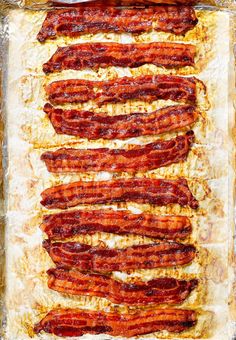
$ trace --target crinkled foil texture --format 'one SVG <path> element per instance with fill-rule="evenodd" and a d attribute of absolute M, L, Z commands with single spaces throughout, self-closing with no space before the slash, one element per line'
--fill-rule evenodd
<path fill-rule="evenodd" d="M 86 79 L 111 79 L 117 77 L 170 72 L 153 66 L 147 65 L 134 69 L 110 67 L 96 71 L 63 71 L 62 73 L 45 76 L 42 71 L 42 63 L 48 60 L 57 47 L 72 42 L 72 39 L 62 38 L 40 45 L 36 40 L 36 35 L 45 16 L 44 10 L 35 12 L 17 9 L 9 9 L 1 30 L 5 49 L 3 54 L 4 66 L 3 96 L 4 124 L 4 157 L 9 160 L 4 162 L 5 187 L 6 261 L 6 288 L 4 294 L 4 340 L 58 339 L 49 334 L 33 335 L 32 325 L 40 320 L 51 308 L 62 307 L 78 307 L 91 309 L 127 311 L 127 307 L 114 305 L 105 299 L 93 297 L 72 297 L 62 295 L 48 289 L 45 271 L 53 265 L 42 246 L 43 235 L 39 227 L 42 220 L 42 215 L 49 212 L 40 206 L 40 194 L 44 189 L 53 185 L 79 180 L 96 180 L 111 179 L 112 175 L 106 172 L 95 174 L 88 173 L 77 175 L 53 175 L 48 173 L 39 158 L 43 151 L 63 146 L 82 147 L 102 147 L 121 148 L 130 145 L 141 145 L 152 141 L 156 137 L 140 137 L 122 141 L 88 141 L 70 136 L 56 135 L 42 108 L 46 101 L 44 86 L 54 80 L 75 77 Z M 226 11 L 219 12 L 200 9 L 198 13 L 199 25 L 183 37 L 178 37 L 171 34 L 153 32 L 142 34 L 136 37 L 125 34 L 107 34 L 85 35 L 73 40 L 73 43 L 91 41 L 137 42 L 162 41 L 182 41 L 196 44 L 198 51 L 196 68 L 182 68 L 178 73 L 184 75 L 194 74 L 206 84 L 208 91 L 207 97 L 199 98 L 198 105 L 202 113 L 200 118 L 193 128 L 196 135 L 196 140 L 186 162 L 147 172 L 145 176 L 152 178 L 183 176 L 187 178 L 190 188 L 200 203 L 200 208 L 197 212 L 177 206 L 167 207 L 153 207 L 137 204 L 120 204 L 118 208 L 125 208 L 135 213 L 143 211 L 154 213 L 173 214 L 185 214 L 190 217 L 193 225 L 193 233 L 187 242 L 196 244 L 199 250 L 197 258 L 191 265 L 180 269 L 152 270 L 137 270 L 128 274 L 114 273 L 113 276 L 131 282 L 135 276 L 147 280 L 159 275 L 169 275 L 180 278 L 198 277 L 200 281 L 199 287 L 182 306 L 199 310 L 199 321 L 196 327 L 178 337 L 163 332 L 139 337 L 139 339 L 191 339 L 232 340 L 234 331 L 235 307 L 233 290 L 234 270 L 233 242 L 234 228 L 234 153 L 233 134 L 235 127 L 233 106 L 234 84 L 234 68 L 232 54 L 233 43 L 232 38 L 233 25 L 232 14 Z M 98 233 L 92 236 L 80 236 L 75 239 L 91 245 L 104 244 L 111 247 L 124 247 L 134 244 L 151 243 L 150 239 L 137 236 L 121 236 Z M 107 110 L 108 114 L 152 110 L 165 106 L 174 102 L 155 101 L 151 105 L 136 101 L 123 104 L 111 104 L 95 109 L 98 112 Z M 106 340 L 115 338 L 108 336 L 97 336 L 85 335 L 83 339 L 93 339 Z M 159 137 L 164 139 L 169 138 L 177 133 L 170 133 Z M 114 176 L 123 178 L 130 177 L 125 172 Z M 91 109 L 91 103 L 80 105 L 85 109 Z M 137 176 L 145 175 L 138 172 Z"/>
<path fill-rule="evenodd" d="M 4 122 L 3 113 L 5 109 L 4 104 L 4 88 L 5 86 L 3 80 L 6 70 L 6 66 L 3 61 L 7 54 L 7 41 L 8 39 L 7 28 L 4 22 L 5 18 L 6 10 L 8 11 L 8 6 L 0 6 L 0 46 L 2 47 L 0 53 L 0 109 L 0 146 L 1 144 L 0 153 L 0 321 L 1 325 L 0 334 L 0 339 L 4 332 L 4 304 L 5 282 L 5 220 L 4 197 L 4 190 L 3 186 L 4 178 L 4 168 L 6 168 L 3 163 L 4 159 L 3 153 L 6 146 L 3 141 L 4 139 Z"/>
<path fill-rule="evenodd" d="M 2 0 L 3 2 L 23 8 L 43 8 L 60 7 L 64 5 L 71 5 L 78 4 L 85 5 L 89 4 L 94 5 L 112 5 L 110 6 L 117 5 L 155 5 L 159 3 L 163 3 L 172 4 L 180 0 L 107 0 L 54 0 L 56 1 L 50 0 Z M 236 9 L 236 5 L 234 0 L 193 0 L 185 3 L 188 4 L 193 4 L 198 5 L 196 4 L 207 6 L 213 6 L 231 9 Z"/>

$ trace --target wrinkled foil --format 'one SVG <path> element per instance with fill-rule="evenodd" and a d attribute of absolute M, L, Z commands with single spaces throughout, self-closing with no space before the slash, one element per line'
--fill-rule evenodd
<path fill-rule="evenodd" d="M 1 166 L 0 175 L 0 253 L 0 293 L 1 291 L 0 300 L 0 307 L 2 312 L 0 316 L 1 325 L 0 338 L 5 339 L 4 334 L 5 325 L 7 321 L 6 318 L 6 314 L 4 308 L 4 294 L 6 287 L 4 287 L 5 258 L 4 254 L 5 242 L 5 215 L 7 212 L 7 177 L 8 169 L 6 132 L 4 128 L 5 114 L 6 113 L 5 108 L 4 94 L 6 89 L 5 85 L 7 81 L 8 73 L 7 57 L 8 41 L 8 29 L 7 18 L 9 10 L 16 7 L 25 8 L 32 8 L 38 10 L 51 7 L 51 3 L 45 3 L 38 1 L 33 1 L 22 0 L 18 1 L 14 1 L 2 3 L 0 9 L 1 14 L 0 19 L 0 46 L 1 44 L 0 55 L 1 89 L 1 112 L 0 133 L 0 140 L 2 144 L 1 153 L 1 157 L 2 161 L 0 165 Z M 211 4 L 221 7 L 226 7 L 222 11 L 230 12 L 232 17 L 231 23 L 232 27 L 232 35 L 231 48 L 236 50 L 235 46 L 236 36 L 236 21 L 234 17 L 234 9 L 235 3 L 231 1 L 219 1 Z M 236 284 L 235 284 L 233 293 L 231 298 L 232 308 L 232 320 L 236 320 Z M 235 97 L 235 88 L 234 69 L 235 65 L 232 64 L 232 78 L 229 82 L 231 85 L 230 89 L 231 95 Z M 206 10 L 211 10 L 213 7 L 199 3 L 196 8 Z M 232 259 L 232 263 L 235 273 L 236 278 L 236 262 L 233 258 L 235 254 L 228 254 Z M 236 128 L 234 128 L 234 142 L 236 142 Z M 235 213 L 235 225 L 236 223 L 236 206 L 234 207 Z M 66 3 L 75 3 L 71 0 L 69 1 Z M 236 254 L 236 241 L 235 243 L 235 252 Z M 76 1 L 77 4 L 80 1 Z M 235 108 L 236 106 L 236 100 L 235 102 Z M 236 334 L 234 338 L 236 340 Z M 14 339 L 6 339 L 10 340 Z"/>
<path fill-rule="evenodd" d="M 21 8 L 43 9 L 48 8 L 60 8 L 67 5 L 105 5 L 103 6 L 109 5 L 113 6 L 115 5 L 119 6 L 134 5 L 154 5 L 160 3 L 174 4 L 176 1 L 178 4 L 178 0 L 1 0 L 7 4 L 20 7 Z M 226 8 L 236 10 L 236 0 L 190 0 L 188 4 L 208 6 L 213 6 L 221 8 Z"/>

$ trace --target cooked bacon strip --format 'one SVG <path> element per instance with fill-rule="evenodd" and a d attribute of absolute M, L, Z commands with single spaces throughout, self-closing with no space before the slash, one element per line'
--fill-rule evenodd
<path fill-rule="evenodd" d="M 123 32 L 138 33 L 151 31 L 153 28 L 159 31 L 169 32 L 177 34 L 183 34 L 194 27 L 198 21 L 196 17 L 194 9 L 188 6 L 158 6 L 153 8 L 143 9 L 119 9 L 110 7 L 106 8 L 74 8 L 48 12 L 41 29 L 37 36 L 38 41 L 43 42 L 48 39 L 54 39 L 58 36 L 63 36 L 76 37 L 82 34 L 88 33 L 109 32 L 116 32 L 121 33 Z"/>
<path fill-rule="evenodd" d="M 84 149 L 62 148 L 56 151 L 47 151 L 41 155 L 41 160 L 45 162 L 49 172 L 58 173 L 76 172 L 97 171 L 101 171 L 120 172 L 124 171 L 129 172 L 145 171 L 155 169 L 186 160 L 189 151 L 194 139 L 194 131 L 188 131 L 185 135 L 179 136 L 167 141 L 158 141 L 142 146 L 136 146 L 131 149 L 110 149 L 106 148 L 90 149 Z"/>
<path fill-rule="evenodd" d="M 131 44 L 108 43 L 106 42 L 101 43 L 84 43 L 62 47 L 58 47 L 57 51 L 53 55 L 48 62 L 43 65 L 43 71 L 46 73 L 56 72 L 69 69 L 77 70 L 89 68 L 96 69 L 100 67 L 116 66 L 123 67 L 138 67 L 147 64 L 153 64 L 157 66 L 172 67 L 176 67 L 193 66 L 196 53 L 196 49 L 194 45 L 177 43 L 162 42 Z"/>
<path fill-rule="evenodd" d="M 85 334 L 108 334 L 114 336 L 120 336 L 125 338 L 129 338 L 134 336 L 146 334 L 164 330 L 179 333 L 195 325 L 197 321 L 197 316 L 196 311 L 179 309 L 156 309 L 144 311 L 138 311 L 134 313 L 124 314 L 120 314 L 115 312 L 111 313 L 96 311 L 76 309 L 56 309 L 49 312 L 34 328 L 35 333 L 39 333 L 42 331 L 63 337 L 72 337 L 81 336 Z"/>
<path fill-rule="evenodd" d="M 146 282 L 138 281 L 130 283 L 126 283 L 101 274 L 84 274 L 78 271 L 72 270 L 67 270 L 58 268 L 54 268 L 47 271 L 49 276 L 48 285 L 49 288 L 62 293 L 76 295 L 94 296 L 106 298 L 116 304 L 120 304 L 140 306 L 150 304 L 180 304 L 189 296 L 193 289 L 198 285 L 198 281 L 195 279 L 189 281 L 183 280 L 179 280 L 172 278 L 159 278 Z"/>
<path fill-rule="evenodd" d="M 196 103 L 196 86 L 199 81 L 194 77 L 184 77 L 168 75 L 147 75 L 134 78 L 124 77 L 109 81 L 94 81 L 78 79 L 61 80 L 52 82 L 46 87 L 46 91 L 49 101 L 53 104 L 78 103 L 86 102 L 90 100 L 94 100 L 98 106 L 108 103 L 125 102 L 132 99 L 137 99 L 149 102 L 160 99 Z"/>
<path fill-rule="evenodd" d="M 181 105 L 171 106 L 149 113 L 137 113 L 112 116 L 108 116 L 107 113 L 97 113 L 75 110 L 64 110 L 52 107 L 48 102 L 44 107 L 44 110 L 47 114 L 57 134 L 64 134 L 78 136 L 82 138 L 87 138 L 91 140 L 100 138 L 107 139 L 122 139 L 139 136 L 150 135 L 158 135 L 162 133 L 179 129 L 192 124 L 198 119 L 198 113 L 195 107 L 190 105 Z"/>
<path fill-rule="evenodd" d="M 48 215 L 44 216 L 41 228 L 51 240 L 60 240 L 80 234 L 93 234 L 97 232 L 103 232 L 119 234 L 135 234 L 154 238 L 167 239 L 172 239 L 185 238 L 191 233 L 192 229 L 190 220 L 185 216 L 160 216 L 146 213 L 138 214 L 133 214 L 125 210 L 117 211 L 110 209 L 103 209 L 99 210 L 77 210 Z"/>
<path fill-rule="evenodd" d="M 75 206 L 79 204 L 100 204 L 120 202 L 127 202 L 148 203 L 158 205 L 179 204 L 183 206 L 189 205 L 192 209 L 197 209 L 199 205 L 197 200 L 193 196 L 185 179 L 172 180 L 162 179 L 136 178 L 130 179 L 123 179 L 107 181 L 101 181 L 97 182 L 93 181 L 80 181 L 68 184 L 64 184 L 47 189 L 41 193 L 42 199 L 41 204 L 50 209 L 64 209 Z"/>
<path fill-rule="evenodd" d="M 127 271 L 135 269 L 149 269 L 161 267 L 168 267 L 188 264 L 195 258 L 196 250 L 194 246 L 192 245 L 173 242 L 164 242 L 133 246 L 121 249 L 112 249 L 108 248 L 94 247 L 84 244 L 73 242 L 57 242 L 53 243 L 49 240 L 44 240 L 43 247 L 46 249 L 52 260 L 56 265 L 62 268 L 74 268 L 83 271 L 108 272 L 117 271 Z"/>

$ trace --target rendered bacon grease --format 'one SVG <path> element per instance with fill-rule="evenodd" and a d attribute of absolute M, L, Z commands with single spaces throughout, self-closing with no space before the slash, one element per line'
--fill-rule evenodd
<path fill-rule="evenodd" d="M 139 171 L 145 171 L 167 166 L 171 164 L 185 161 L 189 152 L 192 143 L 194 139 L 194 132 L 189 130 L 186 134 L 167 141 L 159 141 L 142 146 L 136 146 L 131 149 L 110 149 L 106 148 L 90 149 L 81 149 L 63 148 L 56 151 L 48 151 L 42 154 L 41 159 L 45 162 L 49 172 L 58 173 L 76 172 L 97 171 L 101 171 L 120 172 L 124 171 L 133 173 Z"/>
<path fill-rule="evenodd" d="M 161 206 L 171 204 L 178 204 L 182 206 L 189 206 L 194 209 L 197 209 L 199 205 L 197 200 L 193 196 L 185 179 L 169 180 L 163 179 L 133 178 L 131 179 L 122 179 L 107 181 L 101 181 L 97 182 L 93 181 L 81 181 L 68 184 L 64 184 L 47 189 L 41 193 L 42 199 L 41 204 L 49 209 L 64 209 L 81 204 L 100 204 L 122 202 L 127 202 L 148 203 Z"/>
<path fill-rule="evenodd" d="M 89 234 L 91 235 L 97 232 L 102 232 L 113 233 L 121 235 L 126 234 L 135 234 L 155 238 L 175 240 L 179 238 L 182 239 L 190 235 L 192 230 L 191 223 L 188 217 L 184 216 L 163 216 L 145 213 L 139 214 L 133 214 L 125 210 L 117 211 L 110 209 L 103 209 L 99 210 L 76 210 L 54 214 L 44 216 L 41 228 L 47 235 L 50 240 L 59 240 L 75 236 L 81 234 Z"/>
<path fill-rule="evenodd" d="M 198 281 L 194 279 L 188 281 L 165 277 L 163 278 L 157 278 L 146 282 L 138 281 L 130 283 L 116 280 L 106 275 L 90 273 L 85 274 L 75 270 L 69 270 L 58 268 L 54 268 L 47 271 L 49 276 L 48 287 L 53 290 L 57 291 L 61 293 L 75 295 L 94 296 L 106 298 L 116 304 L 120 304 L 138 306 L 144 306 L 148 304 L 181 304 L 190 294 L 194 288 L 198 285 Z"/>
<path fill-rule="evenodd" d="M 192 262 L 196 255 L 196 248 L 192 245 L 173 242 L 164 242 L 133 246 L 126 248 L 119 249 L 96 247 L 75 242 L 52 242 L 46 239 L 43 243 L 44 248 L 46 249 L 52 260 L 56 265 L 62 268 L 74 268 L 83 271 L 92 271 L 104 273 L 115 271 L 126 271 L 138 269 L 149 269 L 185 265 Z"/>
<path fill-rule="evenodd" d="M 125 77 L 107 81 L 94 81 L 78 79 L 61 80 L 55 81 L 46 86 L 46 91 L 49 101 L 53 104 L 80 103 L 86 102 L 92 100 L 99 106 L 108 103 L 126 102 L 128 100 L 142 100 L 146 102 L 151 102 L 158 99 L 178 101 L 182 102 L 195 104 L 197 99 L 197 85 L 200 81 L 194 77 L 184 77 L 168 75 L 147 75 L 134 78 L 130 77 Z"/>
<path fill-rule="evenodd" d="M 188 6 L 160 6 L 156 7 L 143 9 L 119 9 L 110 7 L 106 8 L 95 8 L 91 7 L 85 8 L 80 8 L 66 9 L 48 12 L 41 29 L 37 37 L 40 42 L 42 42 L 48 39 L 54 39 L 58 36 L 64 36 L 75 37 L 87 33 L 112 32 L 123 33 L 121 32 L 136 33 L 147 32 L 153 29 L 178 34 L 183 34 L 194 27 L 198 21 L 195 14 L 194 9 Z"/>
<path fill-rule="evenodd" d="M 141 66 L 145 64 L 152 64 L 158 66 L 163 66 L 167 68 L 176 67 L 193 66 L 196 53 L 196 48 L 194 45 L 177 43 L 159 42 L 151 43 L 129 44 L 109 43 L 102 42 L 104 43 L 88 43 L 59 47 L 49 61 L 43 65 L 43 71 L 46 73 L 56 72 L 69 69 L 78 70 L 89 68 L 94 69 L 101 67 L 115 66 L 132 68 Z"/>
<path fill-rule="evenodd" d="M 164 108 L 148 113 L 135 113 L 110 116 L 106 113 L 99 113 L 76 110 L 64 110 L 59 108 L 55 108 L 48 103 L 44 105 L 44 110 L 47 114 L 57 134 L 63 134 L 72 135 L 92 140 L 101 138 L 109 140 L 114 139 L 123 139 L 133 137 L 149 135 L 158 135 L 165 132 L 178 130 L 184 127 L 192 125 L 198 119 L 198 112 L 194 106 L 190 105 L 177 105 Z"/>

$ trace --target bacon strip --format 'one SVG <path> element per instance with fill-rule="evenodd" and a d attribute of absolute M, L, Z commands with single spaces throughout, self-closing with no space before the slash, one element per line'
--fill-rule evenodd
<path fill-rule="evenodd" d="M 199 205 L 197 200 L 193 196 L 185 179 L 172 180 L 162 179 L 136 178 L 130 179 L 123 179 L 107 181 L 101 181 L 97 182 L 91 181 L 86 182 L 80 181 L 68 184 L 64 184 L 47 189 L 41 193 L 42 199 L 41 204 L 49 209 L 64 209 L 75 206 L 79 204 L 100 204 L 120 202 L 127 202 L 148 203 L 158 205 L 179 204 L 183 206 L 189 205 L 192 209 L 197 209 Z"/>
<path fill-rule="evenodd" d="M 152 30 L 153 28 L 159 31 L 169 32 L 177 34 L 183 34 L 194 27 L 198 21 L 196 17 L 194 9 L 188 6 L 158 6 L 153 8 L 143 9 L 119 9 L 110 7 L 106 8 L 74 8 L 48 12 L 41 29 L 37 36 L 38 41 L 43 42 L 48 39 L 54 39 L 58 36 L 63 36 L 76 37 L 82 34 L 88 33 L 109 32 L 116 32 L 120 33 L 124 32 L 135 33 L 147 32 Z"/>
<path fill-rule="evenodd" d="M 145 64 L 153 64 L 157 66 L 163 66 L 167 68 L 172 67 L 176 67 L 193 66 L 196 53 L 196 49 L 194 45 L 177 43 L 162 42 L 131 44 L 108 43 L 105 42 L 101 43 L 84 43 L 62 47 L 58 47 L 57 51 L 53 55 L 48 62 L 43 64 L 43 71 L 46 73 L 56 72 L 69 69 L 78 70 L 89 68 L 96 69 L 100 67 L 104 68 L 109 66 L 130 67 L 132 68 L 141 66 Z"/>
<path fill-rule="evenodd" d="M 141 306 L 149 304 L 180 304 L 189 296 L 193 289 L 198 285 L 198 281 L 195 279 L 189 281 L 183 280 L 179 280 L 172 278 L 159 278 L 146 282 L 138 281 L 130 283 L 126 283 L 101 274 L 84 274 L 78 271 L 72 270 L 67 270 L 58 268 L 54 268 L 47 271 L 49 276 L 48 285 L 49 288 L 58 292 L 67 294 L 89 296 L 94 296 L 106 298 L 113 303 L 118 304 Z"/>
<path fill-rule="evenodd" d="M 57 134 L 64 134 L 78 136 L 82 138 L 87 138 L 90 140 L 102 138 L 105 139 L 122 139 L 139 136 L 150 135 L 158 135 L 165 132 L 172 131 L 183 128 L 183 127 L 192 125 L 198 119 L 198 113 L 195 107 L 190 105 L 185 105 L 171 106 L 149 113 L 136 113 L 112 116 L 108 116 L 107 113 L 97 113 L 75 110 L 64 110 L 55 108 L 48 103 L 44 105 L 44 110 L 47 114 Z"/>
<path fill-rule="evenodd" d="M 135 234 L 154 238 L 167 239 L 172 239 L 185 238 L 191 233 L 192 229 L 190 220 L 185 216 L 159 216 L 145 213 L 139 214 L 133 214 L 124 210 L 117 211 L 110 209 L 103 209 L 99 210 L 78 210 L 48 215 L 43 217 L 43 222 L 41 226 L 42 231 L 46 233 L 49 239 L 54 240 L 60 240 L 80 234 L 93 234 L 97 232 L 103 232 L 119 234 Z"/>
<path fill-rule="evenodd" d="M 128 100 L 139 99 L 147 102 L 151 102 L 158 99 L 170 100 L 184 102 L 196 103 L 196 86 L 199 81 L 194 77 L 184 77 L 168 75 L 159 75 L 153 76 L 147 75 L 134 78 L 124 77 L 109 81 L 94 81 L 78 79 L 61 80 L 50 83 L 46 88 L 46 92 L 48 96 L 49 101 L 53 104 L 78 103 L 86 102 L 90 100 L 94 100 L 98 106 L 108 103 L 125 102 Z"/>
<path fill-rule="evenodd" d="M 52 260 L 56 265 L 62 268 L 75 268 L 84 271 L 106 272 L 119 271 L 127 271 L 135 269 L 151 269 L 161 267 L 168 267 L 188 264 L 195 258 L 196 250 L 193 245 L 170 242 L 155 243 L 151 244 L 132 246 L 127 248 L 117 249 L 94 247 L 84 244 L 73 242 L 57 242 L 53 243 L 49 240 L 44 240 L 43 247 L 46 249 Z"/>
<path fill-rule="evenodd" d="M 164 330 L 179 333 L 195 325 L 197 321 L 197 316 L 196 311 L 179 309 L 157 309 L 145 311 L 138 311 L 134 313 L 124 314 L 120 314 L 115 312 L 111 313 L 96 311 L 76 309 L 56 309 L 49 312 L 34 328 L 35 333 L 39 333 L 43 331 L 63 337 L 72 337 L 81 336 L 85 334 L 108 334 L 114 336 L 119 336 L 129 338 L 134 336 L 146 334 Z"/>
<path fill-rule="evenodd" d="M 58 173 L 76 172 L 97 171 L 101 171 L 120 172 L 124 171 L 129 172 L 145 171 L 155 169 L 186 160 L 189 151 L 194 139 L 194 131 L 190 131 L 183 135 L 167 141 L 158 141 L 142 146 L 136 146 L 131 149 L 110 149 L 106 148 L 90 149 L 84 149 L 62 148 L 56 151 L 47 151 L 41 155 L 41 160 L 45 162 L 49 172 Z"/>

